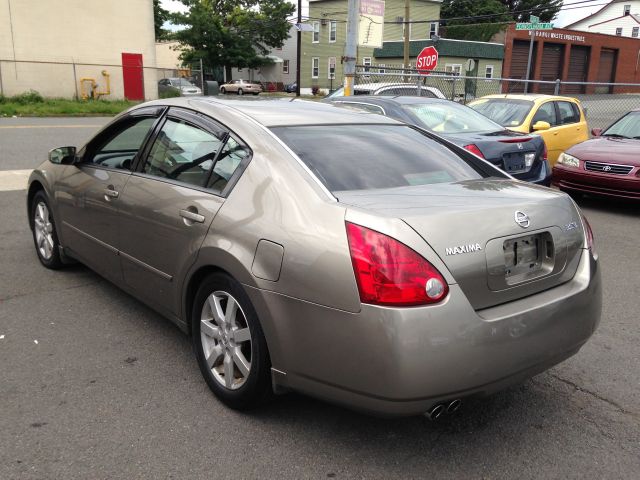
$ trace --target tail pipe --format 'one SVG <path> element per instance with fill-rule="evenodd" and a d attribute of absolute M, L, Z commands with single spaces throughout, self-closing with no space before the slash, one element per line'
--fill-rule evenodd
<path fill-rule="evenodd" d="M 444 413 L 451 414 L 457 411 L 460 407 L 462 403 L 460 399 L 455 399 L 449 402 L 440 403 L 433 406 L 424 414 L 429 420 L 434 421 L 441 417 Z"/>

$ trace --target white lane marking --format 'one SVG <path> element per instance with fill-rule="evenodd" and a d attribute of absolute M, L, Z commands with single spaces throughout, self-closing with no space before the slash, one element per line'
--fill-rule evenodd
<path fill-rule="evenodd" d="M 42 128 L 98 128 L 103 126 L 102 124 L 98 125 L 83 125 L 77 124 L 75 125 L 4 125 L 0 126 L 0 129 L 21 129 Z"/>
<path fill-rule="evenodd" d="M 28 178 L 32 170 L 12 170 L 0 171 L 0 191 L 7 191 L 26 190 L 27 186 Z"/>

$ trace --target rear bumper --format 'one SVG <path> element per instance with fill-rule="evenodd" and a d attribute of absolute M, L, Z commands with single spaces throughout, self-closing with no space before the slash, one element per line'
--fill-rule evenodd
<path fill-rule="evenodd" d="M 548 161 L 542 161 L 540 167 L 537 172 L 529 172 L 522 174 L 518 174 L 512 176 L 517 179 L 538 185 L 549 187 L 551 185 L 552 171 Z"/>
<path fill-rule="evenodd" d="M 400 309 L 362 305 L 362 309 L 357 315 L 255 289 L 248 289 L 262 320 L 272 358 L 273 367 L 279 371 L 273 380 L 280 386 L 297 390 L 354 408 L 385 416 L 421 414 L 439 402 L 479 394 L 488 394 L 541 372 L 576 353 L 593 333 L 600 319 L 601 307 L 601 286 L 598 262 L 584 249 L 576 275 L 572 280 L 555 288 L 506 304 L 474 312 L 458 285 L 452 285 L 448 299 L 439 306 Z"/>
<path fill-rule="evenodd" d="M 617 198 L 636 199 L 640 199 L 640 178 L 633 175 L 616 176 L 609 174 L 588 173 L 584 171 L 557 165 L 553 169 L 553 175 L 552 184 L 564 191 L 569 191 L 594 194 Z"/>

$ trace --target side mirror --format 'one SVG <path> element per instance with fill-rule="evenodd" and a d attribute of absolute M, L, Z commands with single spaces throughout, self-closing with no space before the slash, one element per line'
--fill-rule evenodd
<path fill-rule="evenodd" d="M 76 158 L 76 147 L 72 146 L 68 146 L 62 147 L 55 148 L 49 151 L 48 157 L 50 162 L 57 164 L 70 165 L 74 163 Z"/>
<path fill-rule="evenodd" d="M 591 134 L 595 137 L 597 137 L 601 135 L 603 130 L 602 128 L 594 128 L 591 130 Z"/>
<path fill-rule="evenodd" d="M 542 121 L 538 121 L 532 126 L 533 131 L 536 131 L 547 130 L 551 128 L 551 126 L 548 122 Z"/>

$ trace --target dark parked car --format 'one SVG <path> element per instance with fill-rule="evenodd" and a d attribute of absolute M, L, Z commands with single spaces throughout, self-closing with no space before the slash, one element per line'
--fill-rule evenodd
<path fill-rule="evenodd" d="M 518 133 L 508 130 L 470 108 L 445 99 L 418 97 L 405 97 L 354 96 L 328 98 L 329 102 L 387 116 L 428 130 L 462 147 L 497 166 L 518 179 L 546 186 L 550 186 L 551 170 L 547 160 L 547 151 L 544 141 L 539 135 Z"/>
<path fill-rule="evenodd" d="M 298 83 L 294 82 L 284 86 L 284 88 L 285 92 L 290 93 L 295 93 L 297 89 L 297 84 Z"/>
<path fill-rule="evenodd" d="M 593 138 L 573 146 L 559 155 L 557 162 L 553 169 L 553 183 L 562 190 L 575 194 L 590 193 L 622 198 L 640 199 L 640 109 L 629 112 L 605 130 L 592 129 Z"/>

